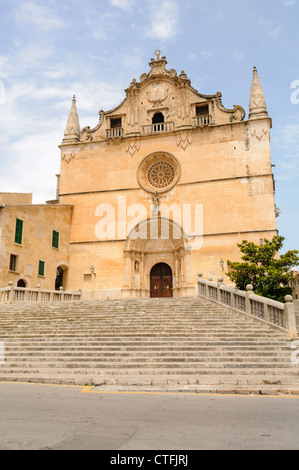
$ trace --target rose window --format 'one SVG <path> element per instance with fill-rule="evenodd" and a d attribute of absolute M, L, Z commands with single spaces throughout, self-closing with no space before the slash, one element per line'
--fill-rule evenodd
<path fill-rule="evenodd" d="M 148 171 L 148 180 L 151 185 L 155 188 L 164 188 L 170 185 L 173 181 L 175 177 L 175 170 L 171 164 L 165 161 L 161 161 L 156 163 L 152 165 Z"/>

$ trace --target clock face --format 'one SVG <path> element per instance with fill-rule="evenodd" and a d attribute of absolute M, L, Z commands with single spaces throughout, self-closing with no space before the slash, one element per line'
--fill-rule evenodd
<path fill-rule="evenodd" d="M 163 85 L 159 84 L 155 84 L 157 85 L 153 85 L 148 93 L 147 93 L 149 101 L 154 102 L 154 103 L 163 101 L 167 98 L 168 94 L 168 91 Z"/>

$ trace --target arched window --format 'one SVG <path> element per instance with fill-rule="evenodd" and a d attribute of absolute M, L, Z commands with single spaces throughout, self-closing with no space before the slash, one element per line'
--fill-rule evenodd
<path fill-rule="evenodd" d="M 159 112 L 158 112 L 153 116 L 152 120 L 152 124 L 160 124 L 165 122 L 163 113 Z"/>
<path fill-rule="evenodd" d="M 26 282 L 22 279 L 20 279 L 17 284 L 17 287 L 25 288 L 26 286 Z"/>

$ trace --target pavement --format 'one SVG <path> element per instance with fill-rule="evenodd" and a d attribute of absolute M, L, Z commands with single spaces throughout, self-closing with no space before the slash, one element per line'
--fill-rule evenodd
<path fill-rule="evenodd" d="M 0 450 L 102 450 L 113 465 L 118 463 L 111 460 L 116 457 L 120 458 L 146 451 L 154 452 L 152 464 L 161 465 L 160 455 L 178 451 L 185 456 L 192 450 L 299 450 L 299 396 L 241 395 L 202 393 L 187 391 L 178 393 L 174 391 L 116 390 L 90 386 L 66 386 L 11 383 L 0 383 Z M 136 461 L 130 462 L 139 468 L 146 465 L 147 460 Z"/>

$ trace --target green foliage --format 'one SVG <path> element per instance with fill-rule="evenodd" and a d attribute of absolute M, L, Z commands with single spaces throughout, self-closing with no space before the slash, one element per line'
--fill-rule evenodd
<path fill-rule="evenodd" d="M 288 285 L 293 276 L 289 269 L 299 265 L 299 250 L 289 250 L 286 254 L 279 256 L 278 253 L 283 248 L 284 237 L 279 236 L 275 236 L 272 241 L 265 240 L 263 245 L 257 245 L 251 242 L 245 241 L 238 245 L 241 251 L 244 255 L 242 258 L 243 262 L 237 262 L 227 261 L 229 268 L 228 276 L 236 285 L 236 289 L 245 290 L 248 284 L 252 284 L 256 294 L 269 298 L 283 302 L 286 295 L 292 295 L 292 288 Z"/>

